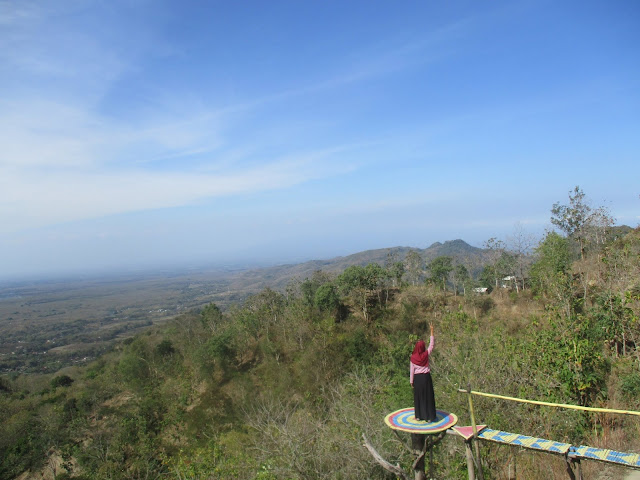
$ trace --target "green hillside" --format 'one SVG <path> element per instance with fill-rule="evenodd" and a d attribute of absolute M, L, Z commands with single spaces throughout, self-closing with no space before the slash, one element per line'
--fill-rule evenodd
<path fill-rule="evenodd" d="M 86 367 L 67 367 L 53 375 L 4 375 L 0 382 L 0 479 L 35 478 L 28 475 L 55 472 L 55 478 L 295 479 L 390 478 L 362 446 L 363 432 L 385 458 L 409 470 L 413 457 L 382 422 L 387 412 L 413 405 L 408 379 L 408 359 L 415 340 L 426 333 L 428 322 L 435 323 L 436 345 L 432 360 L 437 407 L 456 413 L 462 424 L 469 424 L 467 399 L 456 390 L 471 384 L 474 390 L 552 402 L 640 410 L 640 325 L 640 228 L 608 239 L 588 240 L 576 251 L 576 235 L 547 234 L 538 244 L 525 276 L 486 295 L 472 291 L 479 281 L 458 267 L 483 261 L 481 279 L 502 278 L 505 265 L 516 271 L 515 253 L 506 249 L 482 251 L 457 240 L 421 250 L 399 248 L 370 251 L 325 264 L 313 263 L 273 270 L 274 279 L 291 279 L 282 290 L 267 287 L 222 311 L 215 303 L 187 312 L 125 341 Z M 640 449 L 637 421 L 622 417 L 519 405 L 479 398 L 475 406 L 478 421 L 494 428 L 568 442 L 628 451 Z M 516 455 L 519 478 L 562 478 L 566 468 L 561 458 L 482 444 L 487 478 L 504 478 Z M 466 479 L 464 447 L 460 440 L 448 437 L 435 451 L 437 478 Z M 607 471 L 618 479 L 622 470 L 586 462 L 582 469 L 588 479 Z"/>

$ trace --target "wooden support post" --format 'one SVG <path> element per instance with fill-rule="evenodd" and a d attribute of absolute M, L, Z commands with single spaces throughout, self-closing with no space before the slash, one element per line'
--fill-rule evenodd
<path fill-rule="evenodd" d="M 518 450 L 516 449 L 512 456 L 513 464 L 513 476 L 508 479 L 510 480 L 517 480 L 517 458 Z M 514 450 L 512 447 L 511 451 L 513 452 Z"/>
<path fill-rule="evenodd" d="M 580 459 L 572 456 L 565 457 L 567 468 L 567 472 L 571 480 L 583 480 L 581 465 Z M 577 477 L 573 469 L 574 463 L 576 467 Z"/>
<path fill-rule="evenodd" d="M 429 478 L 434 479 L 433 468 L 433 447 L 440 443 L 447 433 L 446 430 L 434 435 L 420 435 L 412 434 L 411 438 L 414 443 L 414 452 L 419 454 L 412 466 L 416 480 L 422 480 L 426 478 L 425 471 L 424 458 L 429 450 Z M 424 437 L 424 444 L 421 451 L 416 449 L 418 446 L 418 439 L 414 440 L 414 435 L 420 437 Z"/>
<path fill-rule="evenodd" d="M 575 461 L 577 465 L 578 475 L 578 480 L 583 480 L 581 465 L 580 459 L 578 457 Z"/>
<path fill-rule="evenodd" d="M 414 451 L 421 452 L 420 456 L 416 460 L 413 465 L 414 472 L 414 476 L 415 480 L 426 480 L 425 469 L 424 457 L 426 452 L 427 444 L 427 440 L 426 435 L 418 434 L 411 434 L 412 442 L 412 447 Z"/>
<path fill-rule="evenodd" d="M 566 460 L 566 464 L 567 472 L 569 476 L 570 480 L 576 480 L 576 478 L 572 468 L 571 461 L 567 458 Z"/>
<path fill-rule="evenodd" d="M 478 473 L 478 477 L 480 480 L 484 480 L 482 465 L 482 460 L 481 460 L 478 437 L 478 433 L 474 414 L 472 398 L 471 389 L 470 383 L 468 386 L 467 393 L 469 405 L 470 415 L 472 423 L 473 431 L 473 435 L 476 457 L 476 464 Z"/>
<path fill-rule="evenodd" d="M 474 460 L 473 455 L 471 444 L 471 439 L 465 441 L 465 449 L 469 480 L 475 480 Z"/>

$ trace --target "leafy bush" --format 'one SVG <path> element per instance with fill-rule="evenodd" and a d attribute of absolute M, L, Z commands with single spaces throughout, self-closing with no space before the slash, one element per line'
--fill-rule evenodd
<path fill-rule="evenodd" d="M 166 339 L 164 339 L 156 346 L 155 350 L 157 354 L 161 357 L 167 357 L 171 355 L 175 352 L 175 350 L 171 341 Z"/>
<path fill-rule="evenodd" d="M 314 302 L 315 306 L 322 311 L 328 311 L 334 313 L 338 311 L 340 304 L 340 300 L 336 286 L 332 284 L 323 284 L 315 291 Z"/>
<path fill-rule="evenodd" d="M 0 392 L 11 392 L 11 385 L 8 379 L 4 378 L 5 377 L 0 377 Z"/>
<path fill-rule="evenodd" d="M 629 398 L 633 399 L 637 399 L 640 395 L 640 373 L 636 371 L 622 377 L 621 382 L 621 389 L 623 393 Z"/>
<path fill-rule="evenodd" d="M 74 380 L 70 377 L 67 375 L 60 375 L 62 376 L 57 376 L 52 379 L 51 381 L 51 385 L 53 388 L 60 387 L 68 387 L 73 384 Z"/>
<path fill-rule="evenodd" d="M 372 341 L 368 339 L 364 329 L 360 328 L 349 334 L 344 337 L 344 349 L 347 355 L 354 363 L 361 364 L 368 364 L 371 360 L 375 351 L 375 346 Z"/>

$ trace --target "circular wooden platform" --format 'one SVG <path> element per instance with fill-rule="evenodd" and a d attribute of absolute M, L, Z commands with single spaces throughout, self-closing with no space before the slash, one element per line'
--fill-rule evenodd
<path fill-rule="evenodd" d="M 410 407 L 395 411 L 385 417 L 385 423 L 392 429 L 419 434 L 433 434 L 441 432 L 450 428 L 456 424 L 458 419 L 455 414 L 446 412 L 439 410 L 436 411 L 436 420 L 432 422 L 417 420 L 414 415 L 414 408 Z"/>

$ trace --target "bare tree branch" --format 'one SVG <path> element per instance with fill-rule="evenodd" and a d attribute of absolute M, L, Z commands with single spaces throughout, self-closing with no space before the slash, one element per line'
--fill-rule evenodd
<path fill-rule="evenodd" d="M 410 480 L 406 474 L 399 466 L 395 466 L 390 463 L 380 456 L 380 455 L 370 443 L 364 434 L 362 434 L 364 441 L 364 445 L 374 458 L 384 469 L 405 480 Z"/>

